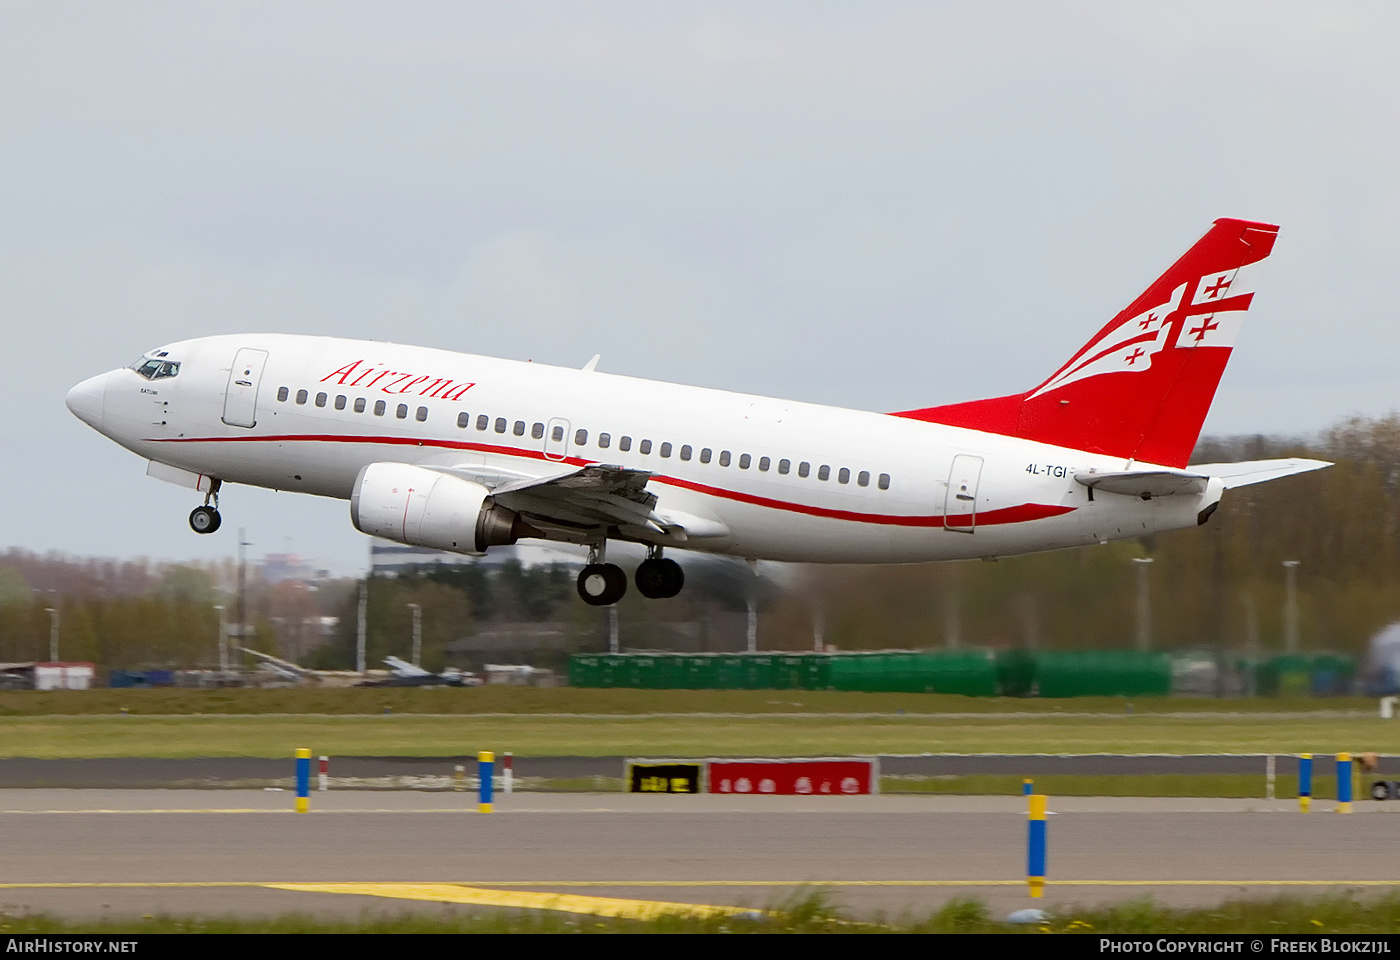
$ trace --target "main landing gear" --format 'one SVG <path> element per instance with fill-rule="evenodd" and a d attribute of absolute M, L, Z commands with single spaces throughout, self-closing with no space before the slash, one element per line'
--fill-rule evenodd
<path fill-rule="evenodd" d="M 648 599 L 662 599 L 676 597 L 684 586 L 684 574 L 680 565 L 673 560 L 662 557 L 660 547 L 649 548 L 648 558 L 639 565 L 635 573 L 635 579 L 638 590 Z"/>
<path fill-rule="evenodd" d="M 211 482 L 210 489 L 205 498 L 205 504 L 194 509 L 189 516 L 190 527 L 198 534 L 211 534 L 218 530 L 221 525 L 221 516 L 218 510 L 218 493 L 222 482 L 216 479 Z"/>
<path fill-rule="evenodd" d="M 590 549 L 589 562 L 578 575 L 577 586 L 580 597 L 588 604 L 596 606 L 608 606 L 616 603 L 626 594 L 628 577 L 618 565 L 603 562 L 605 548 L 604 544 Z M 683 570 L 675 561 L 663 558 L 659 547 L 650 547 L 647 559 L 638 566 L 635 577 L 637 588 L 642 595 L 650 599 L 664 599 L 678 595 L 684 584 Z"/>

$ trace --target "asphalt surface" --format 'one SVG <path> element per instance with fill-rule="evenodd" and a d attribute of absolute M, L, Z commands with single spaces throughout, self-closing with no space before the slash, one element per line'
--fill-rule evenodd
<path fill-rule="evenodd" d="M 292 760 L 261 758 L 115 759 L 52 759 L 12 758 L 0 760 L 0 788 L 83 788 L 87 789 L 242 788 L 291 785 Z M 886 775 L 929 776 L 1000 774 L 1031 777 L 1052 774 L 1264 774 L 1266 759 L 1263 755 L 1127 756 L 1120 755 L 1030 756 L 1000 755 L 881 756 L 881 772 Z M 331 757 L 330 775 L 343 785 L 359 788 L 448 788 L 454 767 L 462 764 L 469 775 L 475 772 L 476 757 Z M 516 777 L 555 780 L 623 776 L 626 758 L 618 756 L 600 757 L 515 757 Z M 1380 757 L 1380 774 L 1400 778 L 1400 757 Z M 1278 775 L 1296 773 L 1296 759 L 1279 756 L 1275 762 Z M 1318 757 L 1315 768 L 1320 776 L 1330 758 Z"/>
<path fill-rule="evenodd" d="M 482 909 L 479 891 L 454 898 L 460 884 L 505 898 L 541 893 L 619 900 L 766 907 L 813 887 L 823 887 L 853 916 L 924 914 L 955 896 L 979 896 L 996 912 L 1030 906 L 1024 886 L 1026 819 L 1021 797 L 861 797 L 659 796 L 612 794 L 520 794 L 499 798 L 494 813 L 479 813 L 472 793 L 330 791 L 311 795 L 311 813 L 294 814 L 292 794 L 278 791 L 142 791 L 128 790 L 0 790 L 0 835 L 3 839 L 0 910 L 51 913 L 75 917 L 163 913 L 266 915 L 293 912 L 327 915 Z M 1092 904 L 1148 895 L 1165 904 L 1211 904 L 1226 898 L 1400 885 L 1400 865 L 1392 852 L 1400 827 L 1400 802 L 1359 801 L 1350 817 L 1328 813 L 1334 804 L 1322 801 L 1306 816 L 1288 801 L 1097 798 L 1051 800 L 1047 905 Z"/>

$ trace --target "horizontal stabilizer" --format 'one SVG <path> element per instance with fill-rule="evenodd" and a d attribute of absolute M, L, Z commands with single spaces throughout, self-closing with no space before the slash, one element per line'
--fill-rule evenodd
<path fill-rule="evenodd" d="M 1226 490 L 1324 468 L 1333 465 L 1325 461 L 1297 458 L 1193 465 L 1183 471 L 1157 467 L 1149 469 L 1098 473 L 1088 472 L 1076 474 L 1076 481 L 1094 490 L 1149 499 L 1180 494 L 1199 494 L 1205 492 L 1210 479 L 1220 478 Z"/>
<path fill-rule="evenodd" d="M 1280 459 L 1193 465 L 1188 468 L 1191 472 L 1220 478 L 1227 489 L 1244 486 L 1329 467 L 1333 464 L 1326 461 L 1301 458 Z"/>
<path fill-rule="evenodd" d="M 1143 500 L 1179 494 L 1198 494 L 1204 492 L 1210 477 L 1191 472 L 1155 469 L 1150 470 L 1076 474 L 1076 481 L 1094 490 L 1139 497 Z"/>

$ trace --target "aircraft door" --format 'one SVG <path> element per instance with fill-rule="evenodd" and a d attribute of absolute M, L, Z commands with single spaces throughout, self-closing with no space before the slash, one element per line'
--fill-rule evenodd
<path fill-rule="evenodd" d="M 945 506 L 945 530 L 973 534 L 975 527 L 977 494 L 983 462 L 982 457 L 959 455 L 954 458 L 949 478 Z"/>
<path fill-rule="evenodd" d="M 230 372 L 222 419 L 226 425 L 248 428 L 254 427 L 256 423 L 256 403 L 259 386 L 268 355 L 267 351 L 250 348 L 242 348 L 237 352 Z"/>
<path fill-rule="evenodd" d="M 546 457 L 551 460 L 562 460 L 568 455 L 570 422 L 563 419 L 550 419 L 547 428 L 544 452 Z"/>

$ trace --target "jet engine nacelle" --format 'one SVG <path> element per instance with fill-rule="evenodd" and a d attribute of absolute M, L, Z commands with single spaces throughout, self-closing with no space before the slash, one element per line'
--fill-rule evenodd
<path fill-rule="evenodd" d="M 512 544 L 532 531 L 518 514 L 492 502 L 490 491 L 484 486 L 443 473 L 408 464 L 383 462 L 368 465 L 359 472 L 351 498 L 351 517 L 356 528 L 366 534 L 406 544 L 466 554 L 482 555 L 488 547 Z"/>

